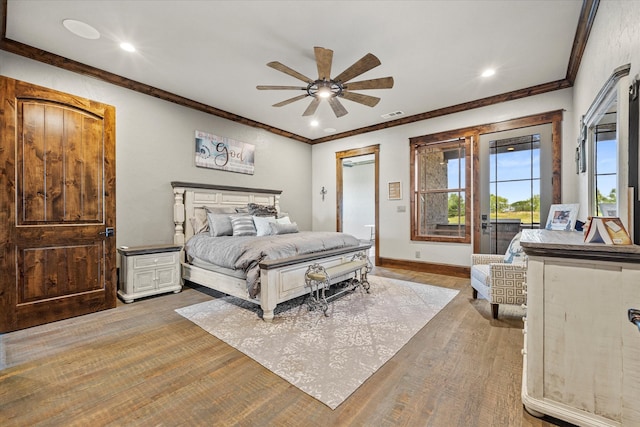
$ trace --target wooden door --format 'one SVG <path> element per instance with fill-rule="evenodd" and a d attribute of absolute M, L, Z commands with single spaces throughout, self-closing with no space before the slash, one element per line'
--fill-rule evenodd
<path fill-rule="evenodd" d="M 115 111 L 114 107 L 0 76 L 0 332 L 11 331 L 115 307 L 116 303 L 115 197 Z"/>

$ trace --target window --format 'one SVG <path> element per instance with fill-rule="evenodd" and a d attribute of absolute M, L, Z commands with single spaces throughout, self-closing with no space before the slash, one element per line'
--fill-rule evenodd
<path fill-rule="evenodd" d="M 437 135 L 425 136 L 411 139 L 411 189 L 412 195 L 411 240 L 470 242 L 470 225 L 468 220 L 470 212 L 469 190 L 470 150 L 470 136 L 444 140 L 433 140 Z"/>

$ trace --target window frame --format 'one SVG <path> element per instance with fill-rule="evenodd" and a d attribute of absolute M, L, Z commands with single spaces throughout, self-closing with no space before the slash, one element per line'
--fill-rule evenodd
<path fill-rule="evenodd" d="M 471 154 L 473 142 L 473 135 L 469 133 L 445 132 L 410 138 L 410 190 L 411 198 L 410 202 L 411 216 L 411 241 L 418 241 L 447 242 L 454 243 L 471 243 L 471 205 L 472 201 L 471 196 Z M 448 236 L 428 234 L 423 235 L 419 234 L 419 205 L 418 201 L 421 193 L 418 188 L 419 176 L 419 167 L 417 160 L 419 154 L 420 148 L 426 146 L 435 147 L 439 145 L 449 145 L 457 140 L 463 140 L 465 166 L 464 167 L 464 186 L 456 189 L 464 192 L 465 214 L 464 233 L 460 236 Z"/>

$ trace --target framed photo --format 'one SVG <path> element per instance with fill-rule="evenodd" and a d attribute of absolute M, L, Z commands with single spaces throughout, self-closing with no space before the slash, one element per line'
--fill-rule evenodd
<path fill-rule="evenodd" d="M 579 208 L 579 204 L 555 204 L 551 205 L 547 219 L 546 228 L 548 230 L 570 231 L 575 229 L 575 223 Z"/>
<path fill-rule="evenodd" d="M 389 182 L 388 185 L 388 199 L 391 200 L 401 200 L 402 198 L 401 183 L 400 181 L 395 181 L 393 182 Z"/>

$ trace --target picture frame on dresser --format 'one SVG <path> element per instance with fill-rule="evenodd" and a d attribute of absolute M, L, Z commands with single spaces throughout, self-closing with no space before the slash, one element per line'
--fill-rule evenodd
<path fill-rule="evenodd" d="M 573 231 L 575 228 L 575 224 L 579 209 L 579 204 L 555 204 L 550 206 L 545 229 L 557 231 Z"/>

